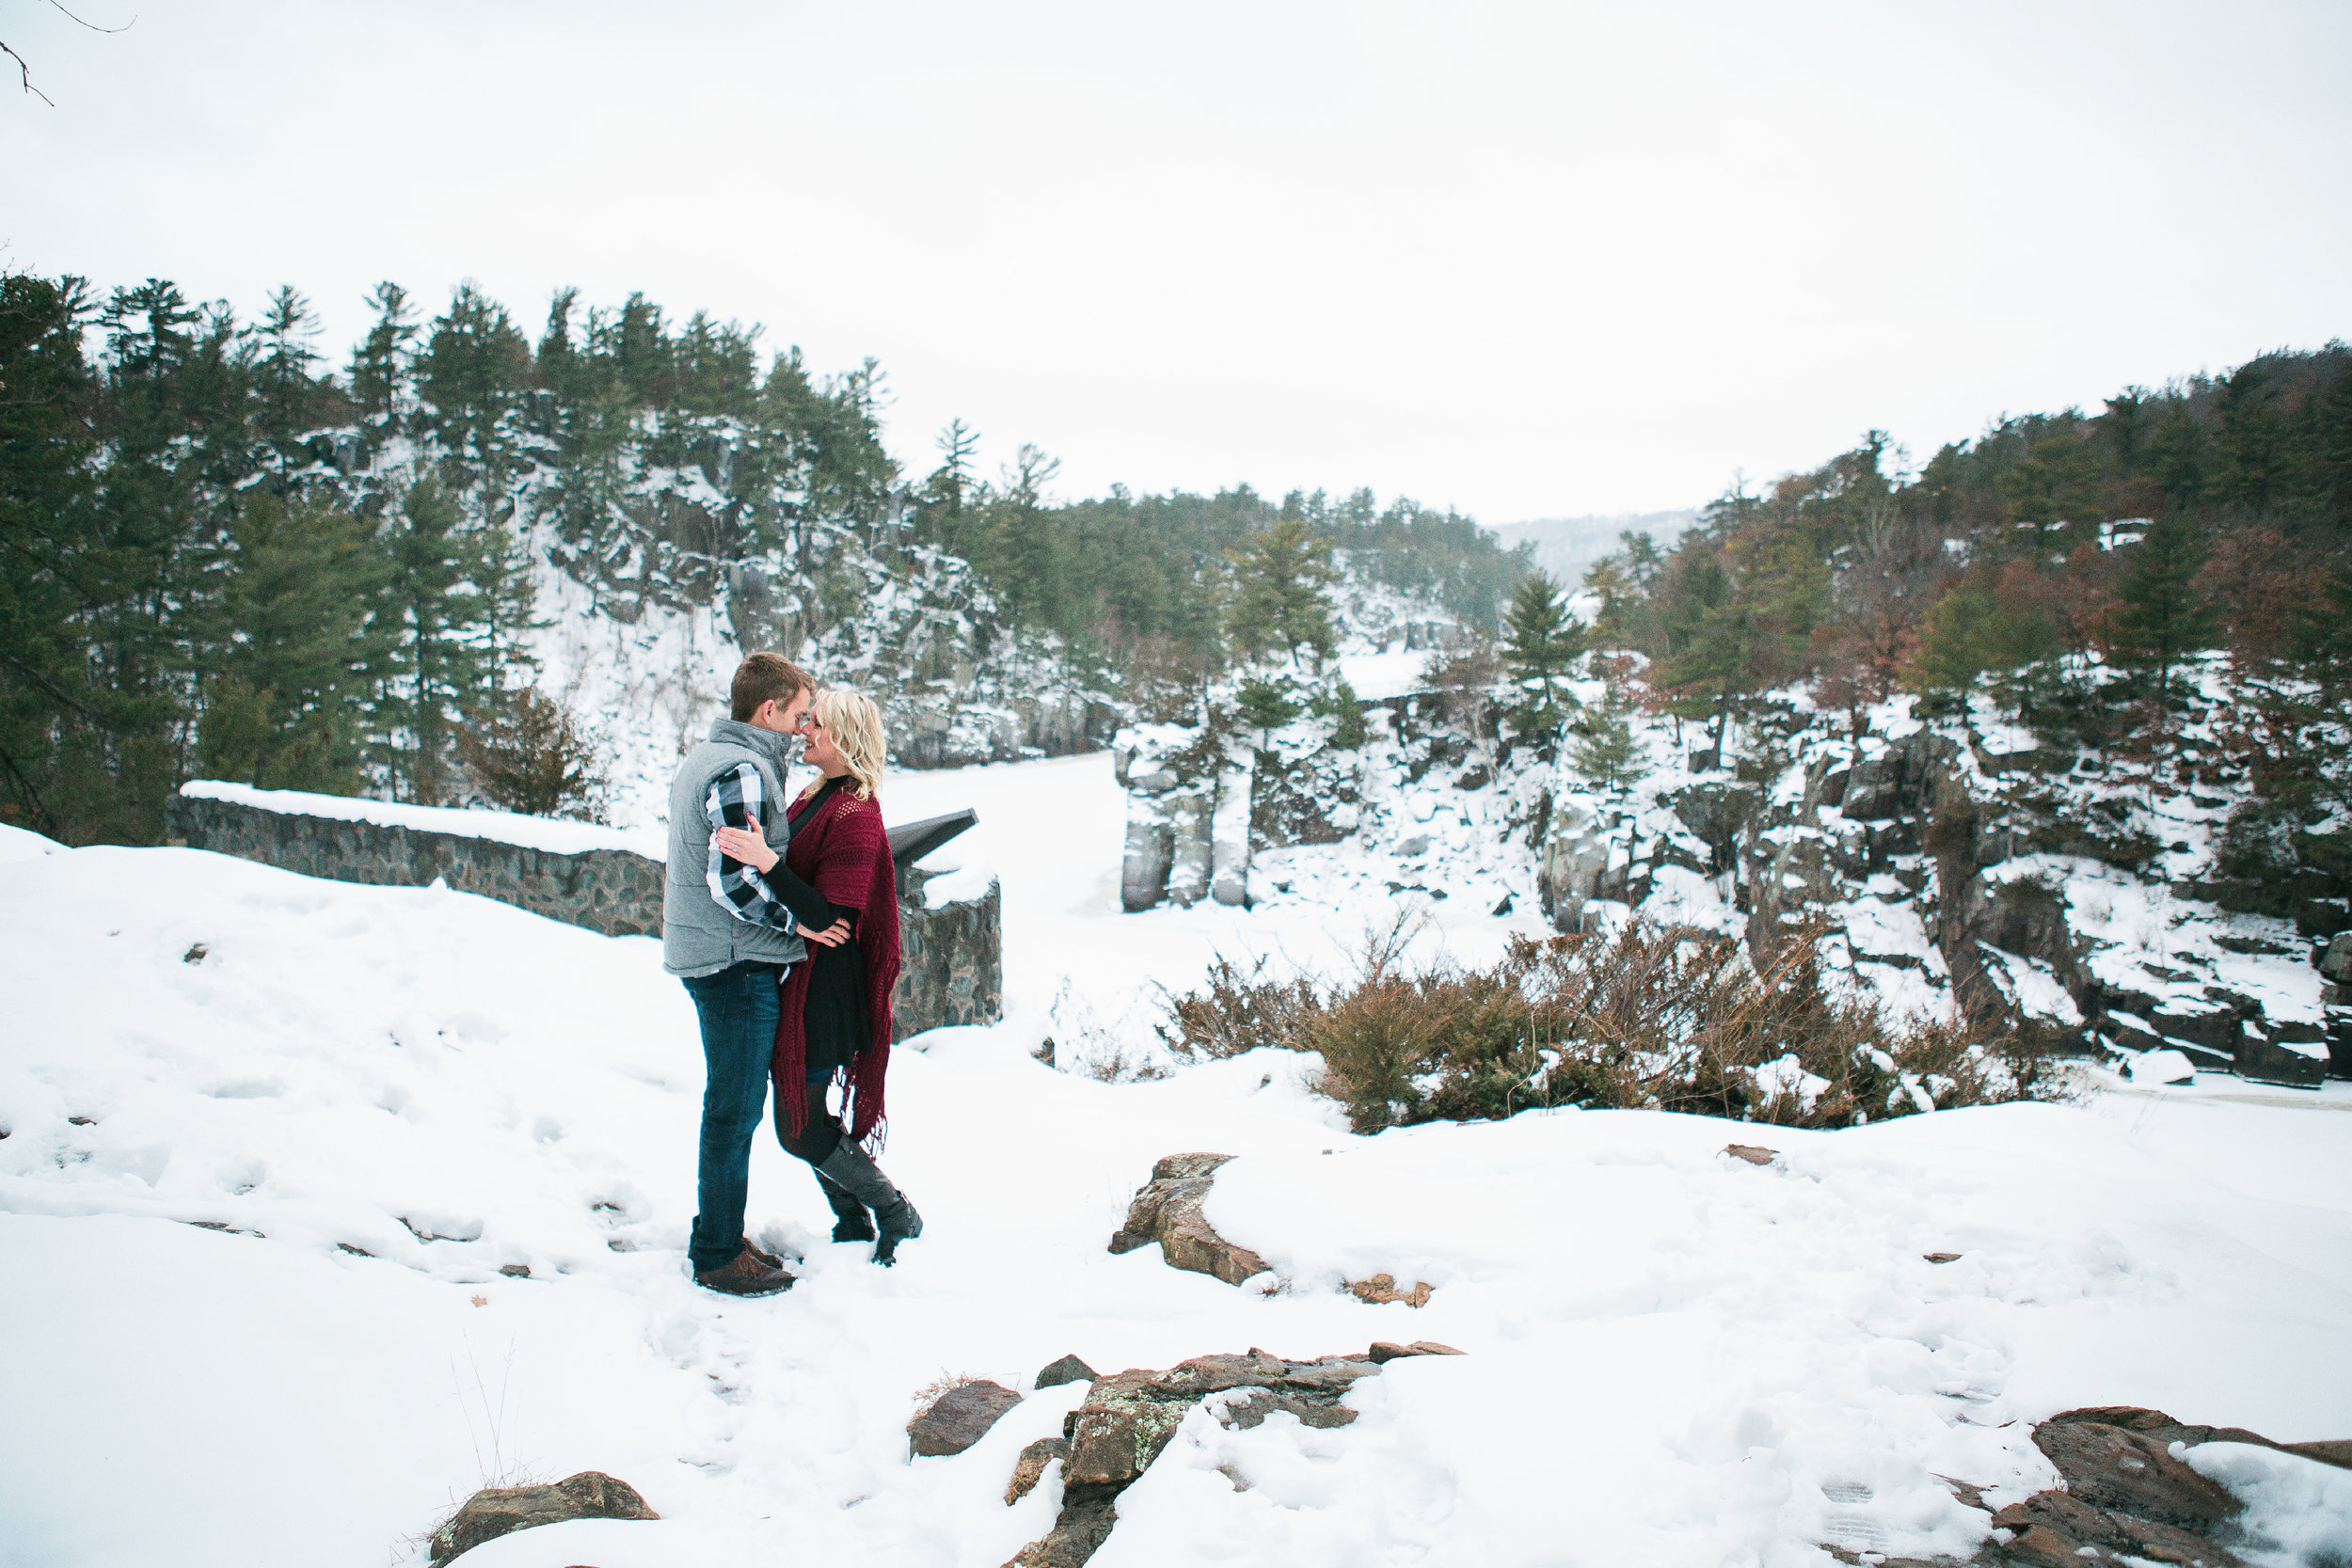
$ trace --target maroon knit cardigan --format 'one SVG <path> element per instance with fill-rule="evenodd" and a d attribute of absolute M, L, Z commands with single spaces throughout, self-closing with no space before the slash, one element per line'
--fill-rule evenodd
<path fill-rule="evenodd" d="M 892 994 L 901 965 L 900 931 L 894 863 L 878 801 L 860 798 L 846 784 L 794 825 L 784 863 L 833 905 L 859 911 L 855 939 L 861 949 L 868 990 L 869 1042 L 850 1066 L 846 1115 L 852 1139 L 878 1147 L 884 1116 L 884 1081 L 893 1030 Z M 780 1019 L 771 1066 L 794 1136 L 804 1131 L 807 1117 L 803 1014 L 811 964 L 795 964 L 780 990 Z"/>

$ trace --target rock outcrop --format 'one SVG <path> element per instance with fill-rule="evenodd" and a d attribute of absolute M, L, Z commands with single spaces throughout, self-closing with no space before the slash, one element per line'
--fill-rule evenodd
<path fill-rule="evenodd" d="M 1253 902 L 1249 878 L 1256 855 L 1271 847 L 1339 842 L 1358 826 L 1362 786 L 1360 753 L 1332 743 L 1332 722 L 1308 718 L 1270 732 L 1224 733 L 1214 729 L 1166 724 L 1137 725 L 1120 731 L 1113 742 L 1117 778 L 1128 791 L 1128 824 L 1121 883 L 1121 906 L 1132 912 L 1169 901 L 1184 908 L 1206 897 L 1235 907 Z"/>
<path fill-rule="evenodd" d="M 1235 1157 L 1224 1154 L 1199 1152 L 1167 1156 L 1154 1164 L 1151 1180 L 1135 1194 L 1125 1222 L 1110 1241 L 1109 1251 L 1121 1254 L 1157 1241 L 1168 1266 L 1207 1274 L 1236 1286 L 1269 1270 L 1260 1256 L 1221 1237 L 1201 1213 L 1216 1169 Z"/>
<path fill-rule="evenodd" d="M 1131 1370 L 1095 1380 L 1084 1403 L 1065 1419 L 1061 1450 L 1046 1443 L 1030 1446 L 1014 1476 L 1017 1486 L 1035 1453 L 1038 1475 L 1057 1456 L 1064 1463 L 1063 1502 L 1054 1530 L 1012 1558 L 1006 1568 L 1081 1568 L 1106 1541 L 1116 1521 L 1116 1498 L 1157 1459 L 1187 1415 L 1211 1395 L 1225 1395 L 1216 1418 L 1229 1428 L 1254 1428 L 1277 1411 L 1287 1412 L 1307 1426 L 1327 1428 L 1350 1424 L 1357 1415 L 1339 1402 L 1357 1381 L 1378 1372 L 1380 1363 L 1393 1356 L 1328 1356 L 1309 1362 L 1289 1361 L 1254 1348 L 1244 1355 L 1219 1354 L 1194 1358 L 1167 1370 Z M 1417 1354 L 1460 1354 L 1438 1347 Z"/>
<path fill-rule="evenodd" d="M 1969 1568 L 2074 1568 L 2106 1562 L 2153 1562 L 2217 1568 L 2243 1568 L 2235 1522 L 2244 1505 L 2223 1486 L 2201 1473 L 2173 1451 L 2210 1442 L 2250 1444 L 2352 1469 L 2352 1442 L 2279 1443 L 2249 1431 L 2182 1423 L 2158 1411 L 2138 1407 L 2092 1407 L 2059 1413 L 2035 1428 L 2032 1440 L 2063 1479 L 2061 1486 L 2042 1491 L 1990 1514 L 1993 1536 L 1967 1562 Z M 1845 1563 L 1877 1562 L 1883 1568 L 1956 1568 L 1954 1560 L 1865 1557 L 1854 1549 L 1825 1542 L 1823 1548 Z M 1963 1504 L 1984 1507 L 1975 1486 L 1947 1481 Z"/>
<path fill-rule="evenodd" d="M 433 1568 L 439 1568 L 474 1547 L 518 1529 L 582 1518 L 652 1520 L 660 1517 L 632 1487 L 600 1471 L 580 1472 L 552 1484 L 477 1490 L 428 1540 L 428 1557 Z"/>
<path fill-rule="evenodd" d="M 2230 973 L 2237 954 L 2288 958 L 2297 950 L 2280 924 L 2201 903 L 2214 889 L 2201 882 L 2158 883 L 2150 871 L 2160 849 L 2145 809 L 2093 772 L 2076 774 L 2074 754 L 1990 751 L 1965 720 L 1946 720 L 1890 738 L 1833 733 L 1812 714 L 1765 705 L 1756 717 L 1756 759 L 1613 806 L 1587 787 L 1546 799 L 1537 888 L 1556 926 L 1577 930 L 1596 898 L 1642 905 L 1673 867 L 1712 879 L 1731 895 L 1752 951 L 1769 956 L 1789 930 L 1825 930 L 1824 958 L 1857 977 L 1915 974 L 1928 994 L 1989 1030 L 2020 1016 L 2036 1020 L 2046 1046 L 2072 1050 L 2177 1048 L 2201 1066 L 2281 1085 L 2312 1086 L 2329 1073 L 2352 1077 L 2352 980 L 2324 979 L 2321 1018 L 2289 997 L 2293 985 L 2255 985 Z M 2218 816 L 2225 801 L 2190 794 L 2182 807 Z M 2165 925 L 2153 958 L 2147 946 L 2156 921 Z"/>

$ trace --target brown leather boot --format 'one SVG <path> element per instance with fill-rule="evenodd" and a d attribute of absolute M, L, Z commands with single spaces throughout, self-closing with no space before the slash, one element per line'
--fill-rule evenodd
<path fill-rule="evenodd" d="M 741 1239 L 741 1247 L 770 1268 L 780 1270 L 784 1269 L 784 1259 L 779 1256 L 760 1247 L 747 1236 Z"/>
<path fill-rule="evenodd" d="M 698 1285 L 720 1292 L 748 1297 L 771 1295 L 787 1290 L 796 1282 L 793 1275 L 761 1260 L 748 1245 L 726 1264 L 717 1269 L 698 1272 L 693 1275 Z"/>

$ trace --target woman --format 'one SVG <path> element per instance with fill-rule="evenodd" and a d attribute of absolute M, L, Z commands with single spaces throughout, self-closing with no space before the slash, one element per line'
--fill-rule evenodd
<path fill-rule="evenodd" d="M 813 1166 L 836 1215 L 835 1241 L 874 1240 L 874 1261 L 890 1266 L 899 1243 L 921 1234 L 921 1217 L 869 1157 L 882 1137 L 883 1085 L 893 1030 L 890 1000 L 900 962 L 896 876 L 877 798 L 886 751 L 882 722 L 874 703 L 854 691 L 818 691 L 803 726 L 804 758 L 819 774 L 789 809 L 790 839 L 783 858 L 748 830 L 720 829 L 723 852 L 758 867 L 792 909 L 811 941 L 809 960 L 794 967 L 782 985 L 773 1067 L 778 1137 L 786 1149 Z M 842 1085 L 842 1117 L 828 1109 L 826 1088 Z"/>

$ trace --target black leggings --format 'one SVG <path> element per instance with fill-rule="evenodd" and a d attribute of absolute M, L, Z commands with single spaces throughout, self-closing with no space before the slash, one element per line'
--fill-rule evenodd
<path fill-rule="evenodd" d="M 796 1138 L 789 1130 L 789 1111 L 780 1094 L 775 1097 L 774 1117 L 778 1141 L 787 1152 L 814 1166 L 830 1157 L 848 1133 L 837 1117 L 826 1109 L 824 1080 L 806 1086 L 807 1113 L 803 1132 Z"/>

